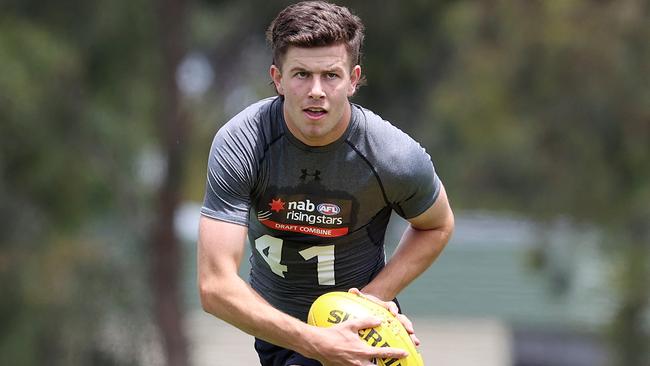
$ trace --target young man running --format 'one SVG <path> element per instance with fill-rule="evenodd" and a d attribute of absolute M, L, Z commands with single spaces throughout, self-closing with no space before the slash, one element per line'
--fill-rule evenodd
<path fill-rule="evenodd" d="M 217 132 L 210 150 L 205 199 L 201 213 L 198 255 L 200 297 L 205 310 L 256 337 L 255 347 L 262 365 L 372 365 L 371 358 L 405 358 L 406 351 L 390 347 L 372 348 L 358 337 L 358 330 L 380 325 L 376 319 L 353 319 L 329 328 L 316 328 L 305 323 L 309 307 L 316 297 L 329 291 L 359 291 L 395 312 L 397 307 L 391 300 L 430 265 L 443 249 L 453 230 L 453 217 L 442 182 L 436 174 L 430 157 L 416 141 L 372 112 L 349 102 L 361 81 L 360 51 L 364 36 L 362 22 L 346 8 L 320 1 L 293 4 L 280 12 L 268 29 L 267 37 L 274 54 L 269 74 L 279 95 L 253 104 L 234 117 Z M 384 254 L 384 235 L 392 210 L 410 222 L 392 258 L 386 264 Z M 250 285 L 237 275 L 247 241 L 252 248 Z M 413 327 L 405 316 L 399 315 L 400 320 L 413 335 Z"/>

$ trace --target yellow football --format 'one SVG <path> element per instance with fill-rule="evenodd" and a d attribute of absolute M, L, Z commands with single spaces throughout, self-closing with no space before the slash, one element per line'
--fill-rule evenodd
<path fill-rule="evenodd" d="M 308 323 L 320 327 L 329 327 L 352 318 L 360 318 L 371 316 L 381 319 L 381 325 L 373 328 L 360 330 L 359 337 L 372 347 L 391 347 L 405 349 L 410 354 L 404 359 L 381 359 L 375 360 L 376 365 L 395 366 L 423 366 L 424 364 L 421 356 L 417 350 L 408 333 L 400 321 L 386 309 L 380 305 L 359 295 L 346 292 L 329 292 L 317 298 L 311 306 L 308 315 Z"/>

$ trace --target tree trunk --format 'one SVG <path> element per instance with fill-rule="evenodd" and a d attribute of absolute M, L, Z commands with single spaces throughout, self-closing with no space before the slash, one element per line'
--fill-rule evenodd
<path fill-rule="evenodd" d="M 151 277 L 154 300 L 154 314 L 164 349 L 167 366 L 188 366 L 188 349 L 183 327 L 183 310 L 181 292 L 179 287 L 182 264 L 182 254 L 174 228 L 174 215 L 180 200 L 186 137 L 188 133 L 188 118 L 181 108 L 179 91 L 175 77 L 177 67 L 185 51 L 184 40 L 185 23 L 187 4 L 186 0 L 159 0 L 157 4 L 162 66 L 159 112 L 158 117 L 162 152 L 166 162 L 166 169 L 158 196 L 158 217 L 153 226 L 150 245 L 151 253 Z"/>

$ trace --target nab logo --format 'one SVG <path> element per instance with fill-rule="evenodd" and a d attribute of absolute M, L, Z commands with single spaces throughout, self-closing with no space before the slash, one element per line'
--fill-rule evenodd
<path fill-rule="evenodd" d="M 317 211 L 324 215 L 331 216 L 339 214 L 341 211 L 340 207 L 334 204 L 328 203 L 322 203 L 317 206 Z"/>

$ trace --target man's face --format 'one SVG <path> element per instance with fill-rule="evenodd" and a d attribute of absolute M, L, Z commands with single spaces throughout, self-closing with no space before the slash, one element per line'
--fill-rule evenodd
<path fill-rule="evenodd" d="M 275 65 L 271 66 L 270 73 L 279 94 L 284 95 L 284 116 L 288 127 L 292 134 L 307 145 L 316 146 L 323 146 L 335 141 L 344 133 L 350 121 L 351 111 L 348 98 L 353 95 L 361 74 L 361 67 L 357 65 L 351 68 L 348 54 L 344 44 L 313 48 L 290 47 L 284 57 L 281 71 Z"/>

